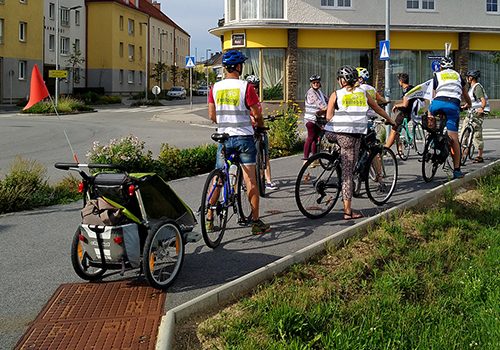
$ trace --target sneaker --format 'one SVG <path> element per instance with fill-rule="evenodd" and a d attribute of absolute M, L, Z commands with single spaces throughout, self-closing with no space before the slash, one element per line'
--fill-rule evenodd
<path fill-rule="evenodd" d="M 270 231 L 270 225 L 263 222 L 263 221 L 259 219 L 255 221 L 253 221 L 252 226 L 252 234 L 255 235 L 259 235 Z"/>
<path fill-rule="evenodd" d="M 459 170 L 454 170 L 453 173 L 453 179 L 457 179 L 462 178 L 464 177 L 464 173 Z"/>
<path fill-rule="evenodd" d="M 270 181 L 272 182 L 266 182 L 265 187 L 268 190 L 275 190 L 279 189 L 279 186 L 275 183 L 277 182 Z"/>

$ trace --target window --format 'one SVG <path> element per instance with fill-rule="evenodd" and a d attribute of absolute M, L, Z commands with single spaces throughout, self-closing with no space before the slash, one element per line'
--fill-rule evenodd
<path fill-rule="evenodd" d="M 69 54 L 70 46 L 70 38 L 68 37 L 61 37 L 60 40 L 60 54 L 63 55 L 67 55 Z"/>
<path fill-rule="evenodd" d="M 25 22 L 19 22 L 19 41 L 24 42 L 26 42 L 27 34 L 27 23 Z"/>
<path fill-rule="evenodd" d="M 60 11 L 61 17 L 61 25 L 64 26 L 69 26 L 70 16 L 70 10 L 67 8 L 61 8 L 61 13 Z"/>
<path fill-rule="evenodd" d="M 143 75 L 143 71 L 139 71 L 139 82 L 138 80 L 139 85 L 142 85 Z"/>
<path fill-rule="evenodd" d="M 77 84 L 80 82 L 81 75 L 80 70 L 80 68 L 76 67 L 73 70 L 73 75 L 74 83 Z"/>
<path fill-rule="evenodd" d="M 284 19 L 284 0 L 240 0 L 240 15 L 241 19 Z M 229 8 L 231 17 L 232 6 L 230 2 Z"/>
<path fill-rule="evenodd" d="M 119 74 L 119 84 L 123 84 L 124 74 L 124 73 L 123 69 L 120 69 Z"/>
<path fill-rule="evenodd" d="M 486 12 L 498 12 L 498 0 L 486 0 Z"/>
<path fill-rule="evenodd" d="M 119 45 L 119 56 L 122 57 L 123 57 L 123 54 L 124 46 L 123 42 L 120 42 Z"/>
<path fill-rule="evenodd" d="M 26 4 L 28 0 L 19 0 L 20 3 L 25 4 Z"/>
<path fill-rule="evenodd" d="M 55 4 L 53 3 L 49 3 L 49 19 L 54 19 L 55 9 Z"/>
<path fill-rule="evenodd" d="M 134 35 L 134 29 L 135 25 L 134 20 L 129 19 L 128 22 L 128 34 L 130 35 Z"/>
<path fill-rule="evenodd" d="M 141 45 L 139 48 L 139 60 L 141 60 L 142 62 L 143 56 L 143 50 Z"/>
<path fill-rule="evenodd" d="M 75 51 L 79 52 L 80 50 L 80 39 L 75 39 L 74 43 Z"/>
<path fill-rule="evenodd" d="M 26 78 L 27 65 L 27 61 L 19 61 L 18 68 L 18 79 L 21 80 L 25 80 Z"/>
<path fill-rule="evenodd" d="M 321 0 L 321 6 L 323 7 L 327 7 L 346 8 L 351 8 L 351 0 Z"/>
<path fill-rule="evenodd" d="M 131 70 L 129 71 L 128 72 L 128 82 L 129 84 L 133 84 L 135 79 L 135 71 Z"/>
<path fill-rule="evenodd" d="M 49 51 L 54 51 L 55 49 L 55 35 L 51 34 L 50 33 L 48 43 L 48 47 Z"/>
<path fill-rule="evenodd" d="M 412 10 L 427 10 L 425 11 L 432 10 L 430 11 L 435 10 L 435 1 L 433 0 L 408 0 L 406 1 L 407 5 L 406 8 Z"/>
<path fill-rule="evenodd" d="M 124 20 L 123 16 L 120 16 L 119 19 L 119 27 L 120 31 L 123 31 L 124 24 Z"/>
<path fill-rule="evenodd" d="M 75 25 L 78 26 L 80 25 L 80 11 L 76 10 L 75 13 Z"/>
<path fill-rule="evenodd" d="M 135 48 L 134 45 L 129 44 L 128 47 L 128 55 L 129 61 L 133 61 L 134 59 L 135 52 Z"/>
<path fill-rule="evenodd" d="M 0 18 L 0 44 L 3 44 L 4 40 L 4 19 L 2 18 Z"/>
<path fill-rule="evenodd" d="M 500 99 L 500 85 L 498 82 L 498 78 L 500 75 L 500 65 L 497 63 L 495 63 L 498 56 L 498 52 L 492 51 L 471 51 L 468 65 L 469 69 L 480 70 L 481 74 L 481 78 L 480 81 L 484 88 L 486 93 L 490 100 L 493 99 Z"/>
<path fill-rule="evenodd" d="M 236 20 L 236 0 L 229 0 L 228 3 L 228 7 L 229 21 L 233 21 Z"/>

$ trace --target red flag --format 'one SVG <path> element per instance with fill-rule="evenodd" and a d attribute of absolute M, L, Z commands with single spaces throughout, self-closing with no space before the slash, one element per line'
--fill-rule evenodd
<path fill-rule="evenodd" d="M 30 94 L 28 104 L 22 109 L 25 110 L 31 107 L 50 95 L 44 82 L 37 65 L 35 64 L 32 71 L 30 86 Z"/>

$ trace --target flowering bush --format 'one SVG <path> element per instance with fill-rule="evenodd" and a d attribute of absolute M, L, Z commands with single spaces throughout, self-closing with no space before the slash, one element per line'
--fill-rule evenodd
<path fill-rule="evenodd" d="M 284 103 L 280 102 L 279 109 L 273 112 L 274 116 L 282 116 L 269 124 L 269 149 L 271 158 L 275 158 L 290 155 L 299 150 L 301 145 L 298 130 L 298 121 L 302 112 L 299 107 L 298 104 L 292 101 L 288 101 Z"/>
<path fill-rule="evenodd" d="M 152 153 L 150 150 L 145 150 L 145 142 L 139 140 L 136 136 L 128 135 L 118 140 L 114 139 L 110 140 L 109 144 L 105 145 L 101 145 L 98 141 L 94 141 L 92 148 L 87 154 L 88 159 L 90 163 L 109 164 L 116 164 L 125 166 L 128 171 L 140 172 L 141 171 L 152 171 L 153 162 Z"/>

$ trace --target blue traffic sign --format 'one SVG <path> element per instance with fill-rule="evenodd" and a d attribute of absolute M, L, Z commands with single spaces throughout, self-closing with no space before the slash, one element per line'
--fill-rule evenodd
<path fill-rule="evenodd" d="M 390 60 L 390 41 L 388 40 L 382 40 L 384 41 L 380 41 L 380 55 L 379 59 L 382 60 Z"/>
<path fill-rule="evenodd" d="M 438 60 L 433 60 L 431 63 L 431 68 L 432 72 L 439 72 L 440 70 L 440 61 Z"/>
<path fill-rule="evenodd" d="M 185 67 L 188 68 L 194 68 L 195 66 L 195 57 L 193 56 L 186 56 L 185 59 Z"/>

